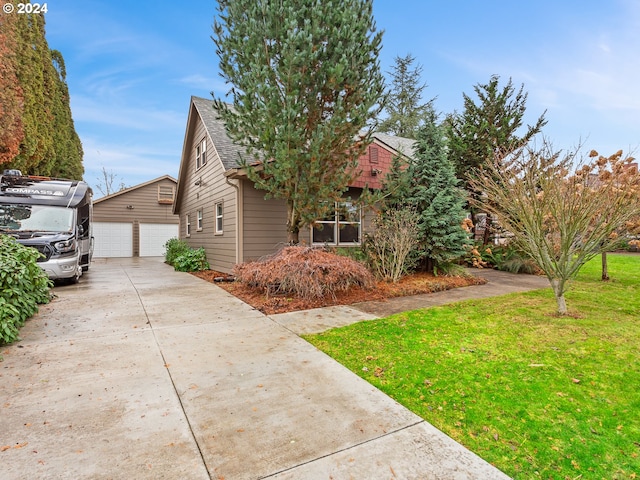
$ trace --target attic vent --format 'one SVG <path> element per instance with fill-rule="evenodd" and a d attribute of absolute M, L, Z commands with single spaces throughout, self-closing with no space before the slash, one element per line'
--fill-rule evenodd
<path fill-rule="evenodd" d="M 378 147 L 376 146 L 370 146 L 369 152 L 370 158 L 370 163 L 375 164 L 373 163 L 377 164 L 378 162 Z"/>
<path fill-rule="evenodd" d="M 170 185 L 158 185 L 158 203 L 163 204 L 170 205 L 174 203 L 175 191 L 175 187 Z"/>

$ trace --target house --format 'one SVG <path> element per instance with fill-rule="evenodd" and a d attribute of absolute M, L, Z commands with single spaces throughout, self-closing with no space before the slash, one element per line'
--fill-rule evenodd
<path fill-rule="evenodd" d="M 241 156 L 248 158 L 243 149 L 232 142 L 213 107 L 213 100 L 191 97 L 179 173 L 174 211 L 180 218 L 180 237 L 194 248 L 204 247 L 212 269 L 229 273 L 235 264 L 261 257 L 274 252 L 287 241 L 286 228 L 286 202 L 281 199 L 265 199 L 265 192 L 257 189 L 244 173 L 240 165 Z M 365 186 L 373 189 L 381 187 L 383 178 L 390 170 L 393 157 L 397 155 L 410 156 L 413 151 L 413 140 L 376 133 L 373 143 L 359 160 L 359 175 L 350 186 L 344 201 L 336 205 L 335 213 L 318 221 L 315 226 L 299 232 L 300 241 L 309 244 L 344 246 L 360 245 L 363 232 L 371 218 L 347 198 L 357 199 Z"/>
<path fill-rule="evenodd" d="M 164 243 L 169 239 L 178 237 L 179 218 L 173 212 L 177 180 L 167 175 L 155 179 L 94 200 L 93 205 L 93 214 L 94 258 L 111 257 L 164 256 Z"/>

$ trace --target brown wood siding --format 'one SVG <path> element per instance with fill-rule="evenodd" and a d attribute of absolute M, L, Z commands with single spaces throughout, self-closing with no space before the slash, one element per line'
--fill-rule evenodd
<path fill-rule="evenodd" d="M 357 178 L 351 184 L 352 187 L 364 188 L 366 186 L 373 189 L 381 189 L 383 180 L 391 169 L 394 153 L 389 150 L 382 145 L 375 143 L 369 145 L 366 152 L 358 159 Z M 376 174 L 373 173 L 375 169 Z"/>
<path fill-rule="evenodd" d="M 175 182 L 168 179 L 164 179 L 157 182 L 146 185 L 103 200 L 98 199 L 93 205 L 93 220 L 97 222 L 131 222 L 165 224 L 178 224 L 178 216 L 172 213 L 172 205 L 158 204 L 158 185 L 175 186 Z"/>
<path fill-rule="evenodd" d="M 236 189 L 226 182 L 225 172 L 214 146 L 208 137 L 200 117 L 196 115 L 186 139 L 188 156 L 183 173 L 186 177 L 181 180 L 181 200 L 176 210 L 180 218 L 180 238 L 185 240 L 192 248 L 204 247 L 211 269 L 227 273 L 231 271 L 236 262 Z M 207 135 L 207 164 L 196 171 L 196 147 Z M 215 205 L 218 201 L 223 203 L 223 234 L 215 235 Z M 202 210 L 203 214 L 202 231 L 197 229 L 197 210 Z M 186 236 L 186 214 L 190 216 L 191 230 L 190 238 Z"/>
<path fill-rule="evenodd" d="M 286 216 L 286 204 L 284 200 L 278 199 L 264 200 L 265 191 L 256 189 L 251 181 L 243 180 L 243 241 L 244 245 L 243 254 L 244 261 L 253 260 L 272 253 L 287 243 Z"/>

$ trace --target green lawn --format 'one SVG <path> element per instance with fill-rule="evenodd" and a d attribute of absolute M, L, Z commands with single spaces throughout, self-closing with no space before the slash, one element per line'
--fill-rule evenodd
<path fill-rule="evenodd" d="M 610 282 L 600 282 L 600 258 L 586 265 L 566 296 L 570 316 L 558 318 L 553 293 L 548 289 L 409 312 L 305 337 L 309 341 L 414 412 L 515 479 L 640 479 L 640 256 L 609 255 Z"/>

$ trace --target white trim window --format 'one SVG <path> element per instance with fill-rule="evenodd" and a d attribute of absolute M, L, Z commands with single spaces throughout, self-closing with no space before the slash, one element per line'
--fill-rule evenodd
<path fill-rule="evenodd" d="M 197 210 L 197 231 L 202 231 L 203 227 L 203 210 L 201 209 L 199 210 Z"/>
<path fill-rule="evenodd" d="M 223 202 L 219 202 L 214 205 L 215 219 L 215 235 L 219 235 L 223 234 L 223 219 L 224 221 L 223 214 L 224 213 L 223 206 Z"/>
<path fill-rule="evenodd" d="M 186 237 L 190 237 L 191 235 L 191 227 L 190 216 L 188 213 L 185 217 L 186 235 Z"/>
<path fill-rule="evenodd" d="M 206 165 L 207 159 L 207 147 L 206 136 L 196 147 L 196 170 L 197 170 Z"/>
<path fill-rule="evenodd" d="M 349 246 L 361 245 L 361 225 L 362 221 L 361 208 L 352 202 L 344 201 L 346 202 L 336 202 L 334 206 L 334 210 L 329 212 L 326 217 L 315 222 L 311 228 L 312 243 L 317 245 L 322 244 L 326 245 Z"/>

